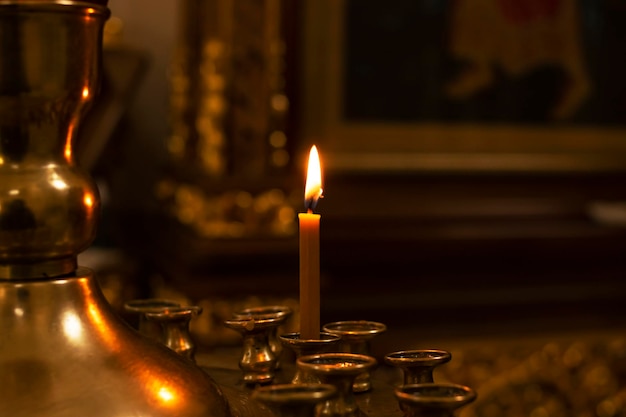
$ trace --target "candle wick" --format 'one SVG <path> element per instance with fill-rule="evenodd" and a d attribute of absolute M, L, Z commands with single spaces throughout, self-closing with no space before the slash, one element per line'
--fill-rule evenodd
<path fill-rule="evenodd" d="M 313 212 L 311 208 L 307 208 L 307 212 L 308 214 L 312 214 Z"/>

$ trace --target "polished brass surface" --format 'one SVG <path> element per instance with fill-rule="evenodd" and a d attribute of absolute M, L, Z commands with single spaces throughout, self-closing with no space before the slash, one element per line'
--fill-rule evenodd
<path fill-rule="evenodd" d="M 229 409 L 226 400 L 207 373 L 165 347 L 142 336 L 116 317 L 103 297 L 89 269 L 80 268 L 73 277 L 39 281 L 32 280 L 19 282 L 0 281 L 0 388 L 0 415 L 13 417 L 32 416 L 63 417 L 87 416 L 96 417 L 124 417 L 133 415 L 150 417 L 171 416 L 229 416 Z"/>
<path fill-rule="evenodd" d="M 476 392 L 472 389 L 466 386 L 448 383 L 429 383 L 425 384 L 404 385 L 395 389 L 395 394 L 404 413 L 405 417 L 453 417 L 457 409 L 475 400 L 476 398 Z"/>
<path fill-rule="evenodd" d="M 284 322 L 284 317 L 255 318 L 226 320 L 224 324 L 228 327 L 241 333 L 243 337 L 243 346 L 241 358 L 239 362 L 239 366 L 243 373 L 243 381 L 247 384 L 264 384 L 272 382 L 274 378 L 277 365 L 277 358 L 270 347 L 269 341 L 269 337 L 273 330 Z"/>
<path fill-rule="evenodd" d="M 124 303 L 124 311 L 138 315 L 137 330 L 142 334 L 160 342 L 163 340 L 163 330 L 160 324 L 152 320 L 148 320 L 146 316 L 147 313 L 153 313 L 163 311 L 173 307 L 180 307 L 180 303 L 172 300 L 160 299 L 150 298 L 152 299 L 144 299 L 132 300 Z"/>
<path fill-rule="evenodd" d="M 448 351 L 436 349 L 421 349 L 419 350 L 409 350 L 393 352 L 386 355 L 384 359 L 387 364 L 400 368 L 403 372 L 403 385 L 427 383 L 434 383 L 433 373 L 434 369 L 438 366 L 451 361 L 451 355 Z"/>
<path fill-rule="evenodd" d="M 320 339 L 300 339 L 300 333 L 293 332 L 280 335 L 279 338 L 283 345 L 294 352 L 296 359 L 300 357 L 310 355 L 335 351 L 339 350 L 340 336 L 324 332 L 320 332 Z M 291 381 L 294 384 L 318 382 L 317 378 L 303 371 L 297 366 Z"/>
<path fill-rule="evenodd" d="M 341 321 L 325 324 L 322 329 L 329 333 L 337 335 L 341 337 L 342 345 L 342 351 L 356 354 L 371 355 L 370 341 L 375 336 L 386 331 L 386 325 L 378 322 L 362 320 L 355 320 L 353 321 Z M 371 385 L 369 372 L 364 372 L 355 379 L 353 386 L 353 392 L 365 392 L 371 390 Z"/>
<path fill-rule="evenodd" d="M 319 411 L 319 416 L 350 417 L 357 417 L 359 414 L 359 407 L 352 389 L 353 384 L 356 377 L 366 371 L 370 371 L 376 366 L 377 362 L 375 358 L 369 356 L 349 353 L 321 353 L 323 354 L 303 356 L 297 359 L 297 366 L 302 369 L 318 377 L 321 383 L 329 384 L 335 386 L 337 390 L 337 396 L 324 402 Z"/>
<path fill-rule="evenodd" d="M 92 180 L 75 165 L 72 146 L 80 119 L 97 92 L 102 27 L 110 12 L 98 2 L 52 1 L 0 1 L 0 128 L 0 279 L 28 279 L 63 275 L 75 271 L 77 254 L 88 247 L 95 236 L 99 202 L 98 191 Z"/>
<path fill-rule="evenodd" d="M 293 309 L 287 306 L 273 305 L 268 306 L 262 306 L 246 308 L 238 311 L 234 313 L 234 318 L 239 319 L 246 319 L 279 318 L 281 319 L 277 326 L 271 328 L 268 335 L 269 339 L 268 342 L 271 350 L 277 360 L 276 368 L 280 369 L 280 357 L 282 353 L 282 344 L 278 337 L 278 330 L 293 313 Z"/>
<path fill-rule="evenodd" d="M 165 347 L 139 334 L 116 316 L 102 295 L 90 270 L 77 267 L 76 257 L 94 238 L 100 201 L 95 184 L 75 164 L 73 144 L 80 119 L 97 91 L 101 56 L 102 29 L 109 12 L 102 1 L 0 1 L 0 180 L 0 416 L 23 417 L 126 417 L 131 416 L 154 417 L 228 417 L 231 411 L 222 392 L 205 371 Z"/>
<path fill-rule="evenodd" d="M 316 406 L 338 394 L 334 386 L 327 384 L 278 384 L 270 386 L 258 387 L 252 393 L 252 398 L 269 406 L 280 417 L 315 417 Z"/>
<path fill-rule="evenodd" d="M 193 362 L 195 362 L 196 345 L 189 331 L 189 324 L 191 320 L 202 312 L 202 308 L 195 306 L 186 306 L 182 307 L 172 307 L 159 312 L 150 312 L 145 314 L 147 319 L 157 322 L 162 327 L 162 343 L 173 351 Z"/>

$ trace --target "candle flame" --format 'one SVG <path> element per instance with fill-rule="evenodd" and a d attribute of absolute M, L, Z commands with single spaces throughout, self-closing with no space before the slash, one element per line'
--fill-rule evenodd
<path fill-rule="evenodd" d="M 322 188 L 321 169 L 319 155 L 316 146 L 313 145 L 309 154 L 307 174 L 305 189 L 305 196 L 304 200 L 306 211 L 312 211 L 315 207 L 318 201 L 322 196 L 323 192 Z"/>

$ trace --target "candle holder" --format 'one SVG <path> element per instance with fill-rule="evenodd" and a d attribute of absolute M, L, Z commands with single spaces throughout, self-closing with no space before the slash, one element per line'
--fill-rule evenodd
<path fill-rule="evenodd" d="M 224 322 L 225 326 L 241 333 L 243 337 L 243 349 L 242 356 L 239 362 L 239 366 L 243 373 L 243 381 L 247 384 L 266 384 L 272 382 L 275 376 L 277 360 L 269 345 L 269 336 L 272 330 L 277 327 L 283 322 L 283 318 L 279 317 L 256 319 L 237 319 L 227 320 Z"/>
<path fill-rule="evenodd" d="M 153 298 L 149 299 L 140 299 L 128 301 L 124 305 L 124 309 L 126 312 L 135 314 L 138 318 L 137 325 L 137 330 L 142 334 L 152 339 L 161 341 L 163 336 L 160 324 L 146 318 L 146 313 L 156 313 L 161 312 L 170 308 L 180 307 L 180 303 L 172 300 Z"/>
<path fill-rule="evenodd" d="M 451 356 L 450 352 L 444 350 L 428 349 L 422 350 L 411 350 L 399 351 L 387 354 L 384 359 L 386 363 L 401 369 L 404 375 L 403 382 L 404 385 L 429 383 L 434 383 L 433 372 L 436 367 L 451 360 Z"/>
<path fill-rule="evenodd" d="M 252 398 L 266 405 L 274 411 L 278 417 L 315 417 L 318 405 L 332 398 L 337 395 L 337 389 L 332 385 L 315 383 L 317 384 L 280 384 L 256 388 L 252 393 Z"/>
<path fill-rule="evenodd" d="M 371 351 L 370 344 L 371 339 L 375 336 L 386 331 L 386 325 L 378 322 L 357 320 L 359 321 L 340 321 L 326 324 L 322 327 L 324 331 L 341 337 L 344 352 L 356 354 L 370 355 Z M 371 390 L 370 372 L 364 372 L 355 379 L 353 389 L 354 392 L 365 392 Z"/>
<path fill-rule="evenodd" d="M 456 384 L 444 383 L 429 383 L 425 384 L 418 384 L 406 385 L 396 388 L 394 393 L 399 402 L 400 407 L 403 412 L 405 417 L 454 417 L 456 410 L 461 407 L 475 400 L 476 396 L 475 391 L 466 386 Z"/>
<path fill-rule="evenodd" d="M 319 416 L 332 416 L 355 417 L 359 415 L 359 408 L 356 402 L 352 388 L 355 379 L 359 375 L 374 368 L 377 362 L 373 357 L 365 355 L 346 353 L 323 353 L 323 354 L 303 356 L 297 360 L 297 366 L 303 370 L 313 375 L 317 376 L 321 383 L 334 385 L 337 389 L 337 396 L 324 402 L 320 407 L 319 412 Z"/>
<path fill-rule="evenodd" d="M 340 341 L 340 337 L 336 335 L 324 332 L 320 333 L 320 339 L 300 339 L 300 333 L 289 333 L 281 335 L 279 337 L 283 345 L 295 353 L 296 361 L 299 357 L 330 352 L 339 348 Z M 303 371 L 300 367 L 296 367 L 294 375 L 291 382 L 294 384 L 315 383 L 319 382 L 318 378 Z"/>
<path fill-rule="evenodd" d="M 234 313 L 233 317 L 236 319 L 254 319 L 256 320 L 268 318 L 275 318 L 279 319 L 278 325 L 269 329 L 268 340 L 269 346 L 277 360 L 276 369 L 280 369 L 280 359 L 283 348 L 277 334 L 280 326 L 282 326 L 293 313 L 293 310 L 287 306 L 272 305 L 268 306 L 253 307 L 240 310 Z"/>
<path fill-rule="evenodd" d="M 203 308 L 196 306 L 188 306 L 186 307 L 174 307 L 158 312 L 149 312 L 144 314 L 147 320 L 155 322 L 159 324 L 162 330 L 162 340 L 163 344 L 175 352 L 195 363 L 195 356 L 196 346 L 189 331 L 189 324 L 191 319 L 201 314 Z"/>

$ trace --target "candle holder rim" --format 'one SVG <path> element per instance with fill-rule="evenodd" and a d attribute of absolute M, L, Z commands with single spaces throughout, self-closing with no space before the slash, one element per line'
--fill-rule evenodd
<path fill-rule="evenodd" d="M 261 401 L 278 405 L 282 404 L 305 403 L 317 403 L 337 396 L 337 388 L 331 384 L 312 383 L 288 384 L 278 384 L 266 386 L 259 386 L 252 391 L 252 398 Z"/>
<path fill-rule="evenodd" d="M 414 404 L 441 406 L 459 407 L 475 400 L 477 396 L 476 391 L 469 387 L 464 385 L 452 383 L 422 383 L 418 384 L 411 384 L 399 386 L 394 389 L 394 393 L 397 399 L 403 401 Z M 455 395 L 424 395 L 416 394 L 416 391 L 437 390 L 435 389 L 448 390 L 453 390 L 459 393 Z"/>
<path fill-rule="evenodd" d="M 192 318 L 197 316 L 201 314 L 203 310 L 201 306 L 181 306 L 175 307 L 167 308 L 157 312 L 146 312 L 144 316 L 148 319 L 167 320 L 176 320 L 184 318 Z"/>
<path fill-rule="evenodd" d="M 341 339 L 341 337 L 335 334 L 324 332 L 320 332 L 320 339 L 300 339 L 300 332 L 292 332 L 279 335 L 279 338 L 283 344 L 292 345 L 325 345 L 339 342 Z"/>
<path fill-rule="evenodd" d="M 257 329 L 261 330 L 270 327 L 275 326 L 283 321 L 283 317 L 271 317 L 267 318 L 261 318 L 257 319 L 253 318 L 243 319 L 229 319 L 224 321 L 224 325 L 229 328 L 237 330 L 246 330 L 251 331 Z"/>
<path fill-rule="evenodd" d="M 293 309 L 285 305 L 270 305 L 266 306 L 261 306 L 245 308 L 237 311 L 232 315 L 236 319 L 244 319 L 250 317 L 259 318 L 280 317 L 284 317 L 285 319 L 293 314 Z"/>
<path fill-rule="evenodd" d="M 173 300 L 158 298 L 150 298 L 146 299 L 140 299 L 132 300 L 125 302 L 123 307 L 126 312 L 137 313 L 150 313 L 159 312 L 164 310 L 168 308 L 179 307 L 181 306 L 181 303 Z"/>
<path fill-rule="evenodd" d="M 329 374 L 340 372 L 347 374 L 359 374 L 376 366 L 377 360 L 373 357 L 361 354 L 345 353 L 319 353 L 321 354 L 306 355 L 297 359 L 297 366 L 310 370 L 322 373 Z M 351 360 L 355 361 L 353 365 L 345 367 L 338 367 L 331 363 L 316 363 L 313 361 L 322 360 L 331 360 L 336 358 L 338 362 L 347 362 Z"/>
<path fill-rule="evenodd" d="M 436 365 L 446 363 L 450 361 L 452 357 L 451 353 L 449 351 L 437 349 L 411 349 L 409 350 L 405 350 L 397 351 L 386 354 L 384 358 L 386 363 L 393 365 L 411 364 L 428 366 L 429 365 Z"/>
<path fill-rule="evenodd" d="M 366 320 L 346 320 L 344 321 L 339 321 L 328 323 L 322 326 L 324 331 L 331 333 L 339 334 L 343 336 L 357 336 L 362 337 L 362 336 L 379 334 L 387 330 L 387 326 L 384 324 L 379 322 Z"/>

